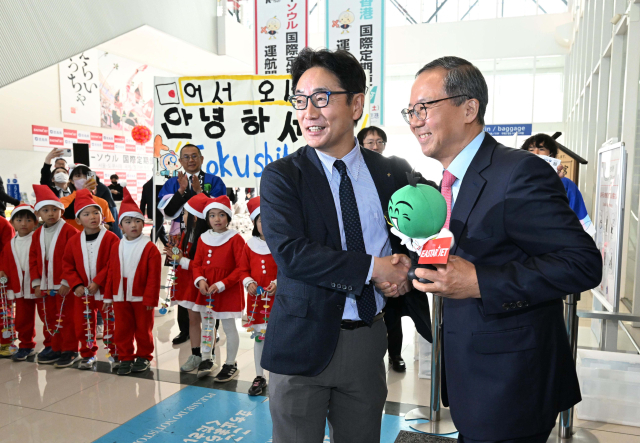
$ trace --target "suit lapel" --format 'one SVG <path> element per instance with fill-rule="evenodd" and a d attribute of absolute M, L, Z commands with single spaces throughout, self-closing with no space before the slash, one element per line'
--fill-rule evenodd
<path fill-rule="evenodd" d="M 481 146 L 473 159 L 466 172 L 451 214 L 450 230 L 454 236 L 455 242 L 452 252 L 452 255 L 456 253 L 460 238 L 470 214 L 476 203 L 486 183 L 486 179 L 481 176 L 481 172 L 490 165 L 493 151 L 497 143 L 489 134 L 485 134 L 485 137 Z"/>
<path fill-rule="evenodd" d="M 303 181 L 307 187 L 310 195 L 312 195 L 317 204 L 319 214 L 323 219 L 333 243 L 334 248 L 342 249 L 342 245 L 335 204 L 329 183 L 318 157 L 313 148 L 306 146 L 300 150 L 304 150 L 298 158 L 297 166 L 300 170 Z"/>

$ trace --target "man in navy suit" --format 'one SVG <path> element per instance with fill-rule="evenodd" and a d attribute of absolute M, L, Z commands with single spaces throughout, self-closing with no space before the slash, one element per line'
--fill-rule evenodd
<path fill-rule="evenodd" d="M 389 159 L 360 147 L 354 135 L 354 125 L 362 117 L 367 78 L 357 59 L 345 51 L 314 51 L 306 47 L 292 64 L 293 105 L 304 137 L 308 145 L 266 167 L 261 180 L 261 216 L 265 238 L 278 267 L 278 288 L 269 322 L 261 365 L 270 372 L 270 409 L 273 421 L 273 441 L 280 443 L 322 443 L 328 418 L 332 443 L 379 443 L 382 413 L 387 394 L 384 358 L 387 349 L 385 324 L 382 320 L 385 297 L 373 287 L 375 283 L 392 282 L 394 295 L 402 294 L 410 300 L 425 298 L 419 291 L 408 292 L 406 256 L 391 254 L 403 251 L 396 236 L 390 236 L 383 214 L 394 191 L 408 184 L 406 174 L 411 169 L 406 161 Z M 428 306 L 426 302 L 422 321 L 415 322 L 420 333 L 430 338 Z"/>
<path fill-rule="evenodd" d="M 486 83 L 480 71 L 470 63 L 457 57 L 443 57 L 424 66 L 418 73 L 411 91 L 409 107 L 402 112 L 425 155 L 440 161 L 445 168 L 441 191 L 448 201 L 451 229 L 456 241 L 447 265 L 437 265 L 437 270 L 419 269 L 416 275 L 434 282 L 426 285 L 413 281 L 414 288 L 444 297 L 443 320 L 443 403 L 450 406 L 452 418 L 460 433 L 459 442 L 546 442 L 559 414 L 582 400 L 563 320 L 563 296 L 595 287 L 601 280 L 601 257 L 591 237 L 586 233 L 569 205 L 563 186 L 556 172 L 544 161 L 531 153 L 505 147 L 483 131 L 488 96 Z"/>

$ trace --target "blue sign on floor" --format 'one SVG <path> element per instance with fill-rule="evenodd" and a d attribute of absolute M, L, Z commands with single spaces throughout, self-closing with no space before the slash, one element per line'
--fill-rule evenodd
<path fill-rule="evenodd" d="M 498 125 L 485 125 L 485 132 L 486 132 L 493 136 L 512 136 L 517 133 L 519 135 L 532 135 L 532 124 L 500 124 Z"/>
<path fill-rule="evenodd" d="M 267 397 L 251 397 L 246 394 L 189 386 L 125 423 L 96 441 L 100 443 L 126 442 L 137 443 L 194 443 L 218 441 L 223 442 L 272 443 L 272 426 Z M 381 443 L 393 443 L 401 430 L 412 431 L 404 417 L 384 414 L 382 422 Z M 327 427 L 325 442 L 329 442 L 329 432 Z"/>

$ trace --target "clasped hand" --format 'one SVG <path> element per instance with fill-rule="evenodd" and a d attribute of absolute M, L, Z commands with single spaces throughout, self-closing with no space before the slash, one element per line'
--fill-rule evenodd
<path fill-rule="evenodd" d="M 416 269 L 415 273 L 417 277 L 432 281 L 434 283 L 419 283 L 418 280 L 413 280 L 413 286 L 419 291 L 432 293 L 436 295 L 453 299 L 481 298 L 475 265 L 474 264 L 458 256 L 450 255 L 447 264 L 435 264 L 436 270 L 421 268 Z"/>
<path fill-rule="evenodd" d="M 411 289 L 408 281 L 407 274 L 411 266 L 411 260 L 405 254 L 394 254 L 394 255 L 381 258 L 374 257 L 374 268 L 372 278 L 376 286 L 382 293 L 385 297 L 396 297 L 403 295 Z"/>

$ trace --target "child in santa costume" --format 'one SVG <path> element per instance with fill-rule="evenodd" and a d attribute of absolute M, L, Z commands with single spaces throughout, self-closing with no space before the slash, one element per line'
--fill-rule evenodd
<path fill-rule="evenodd" d="M 144 224 L 144 216 L 125 186 L 123 193 L 123 201 L 120 209 L 119 224 L 124 234 L 124 238 L 112 246 L 109 265 L 109 277 L 104 302 L 112 301 L 115 313 L 115 329 L 114 340 L 120 361 L 117 375 L 127 375 L 133 372 L 143 372 L 149 368 L 154 348 L 152 331 L 154 324 L 154 308 L 158 306 L 161 278 L 161 256 L 159 251 L 149 238 L 141 234 Z M 134 353 L 134 338 L 137 350 Z"/>
<path fill-rule="evenodd" d="M 0 216 L 0 252 L 9 244 L 15 233 L 14 229 L 11 223 L 2 216 Z M 4 337 L 0 331 L 0 358 L 10 357 L 15 353 L 15 348 L 11 346 L 12 342 L 11 337 Z M 2 307 L 0 307 L 0 311 L 4 311 L 8 302 L 7 295 L 3 295 Z M 0 272 L 2 269 L 2 263 L 0 260 Z M 8 314 L 0 314 L 4 316 Z"/>
<path fill-rule="evenodd" d="M 251 219 L 254 224 L 253 235 L 245 245 L 240 266 L 242 273 L 242 281 L 247 293 L 247 312 L 248 322 L 244 325 L 255 339 L 254 348 L 254 361 L 257 375 L 248 391 L 249 395 L 255 396 L 260 394 L 267 385 L 263 370 L 260 364 L 268 320 L 274 300 L 277 282 L 277 266 L 271 254 L 263 234 L 260 213 L 260 196 L 249 199 L 247 205 Z"/>
<path fill-rule="evenodd" d="M 0 250 L 2 250 L 6 244 L 10 242 L 13 237 L 15 233 L 14 229 L 9 221 L 8 221 L 2 216 L 0 216 Z"/>
<path fill-rule="evenodd" d="M 44 343 L 45 347 L 37 356 L 37 363 L 42 364 L 55 363 L 55 367 L 60 368 L 71 366 L 78 357 L 78 342 L 75 335 L 73 302 L 69 284 L 63 276 L 63 259 L 65 248 L 68 242 L 78 231 L 69 225 L 61 218 L 65 207 L 47 185 L 33 185 L 36 198 L 35 210 L 43 223 L 33 234 L 29 254 L 29 272 L 35 297 L 42 300 L 46 327 Z"/>
<path fill-rule="evenodd" d="M 232 216 L 231 203 L 226 195 L 209 200 L 203 212 L 210 229 L 201 235 L 193 264 L 193 272 L 194 282 L 200 291 L 192 309 L 201 313 L 203 317 L 202 340 L 203 359 L 198 369 L 198 375 L 210 373 L 213 367 L 213 361 L 208 355 L 215 343 L 215 332 L 213 328 L 213 319 L 219 319 L 227 337 L 227 359 L 221 370 L 213 380 L 220 382 L 226 382 L 238 377 L 236 358 L 239 346 L 239 336 L 235 319 L 241 318 L 244 307 L 244 296 L 239 265 L 241 260 L 245 242 L 238 232 L 228 228 Z"/>
<path fill-rule="evenodd" d="M 36 306 L 40 318 L 44 324 L 43 331 L 49 342 L 44 345 L 50 347 L 51 335 L 47 335 L 47 328 L 43 311 L 44 306 L 41 300 L 36 299 L 31 283 L 29 268 L 29 252 L 32 241 L 33 234 L 37 224 L 37 219 L 34 208 L 30 205 L 23 203 L 13 209 L 11 216 L 11 223 L 17 232 L 12 240 L 4 246 L 0 255 L 0 278 L 7 277 L 7 300 L 15 300 L 16 305 L 15 324 L 15 331 L 20 341 L 19 350 L 11 356 L 10 346 L 11 342 L 10 338 L 2 337 L 0 348 L 0 357 L 12 356 L 13 361 L 24 361 L 28 357 L 35 354 L 35 320 Z"/>
<path fill-rule="evenodd" d="M 91 192 L 87 189 L 77 191 L 75 202 L 76 218 L 77 223 L 83 227 L 83 231 L 71 238 L 66 247 L 64 258 L 64 272 L 75 296 L 73 300 L 75 312 L 75 331 L 77 338 L 81 343 L 80 352 L 82 359 L 78 365 L 78 369 L 91 369 L 96 360 L 96 353 L 98 348 L 96 338 L 96 318 L 98 310 L 108 311 L 110 303 L 103 303 L 103 297 L 107 281 L 110 255 L 113 246 L 120 240 L 114 233 L 107 230 L 102 223 L 103 216 L 101 207 L 93 200 Z M 103 338 L 104 343 L 108 346 L 111 356 L 115 354 L 112 342 Z"/>
<path fill-rule="evenodd" d="M 164 251 L 168 257 L 178 255 L 176 272 L 172 298 L 179 305 L 189 310 L 189 336 L 192 352 L 188 359 L 180 368 L 182 372 L 190 372 L 197 369 L 202 361 L 201 342 L 201 317 L 200 312 L 193 310 L 198 294 L 198 290 L 192 283 L 194 279 L 192 274 L 193 260 L 196 254 L 200 237 L 208 228 L 205 221 L 203 212 L 209 198 L 205 193 L 200 193 L 190 199 L 184 206 L 184 220 L 185 230 L 176 244 L 168 244 Z M 172 253 L 175 246 L 180 250 L 177 254 Z"/>

